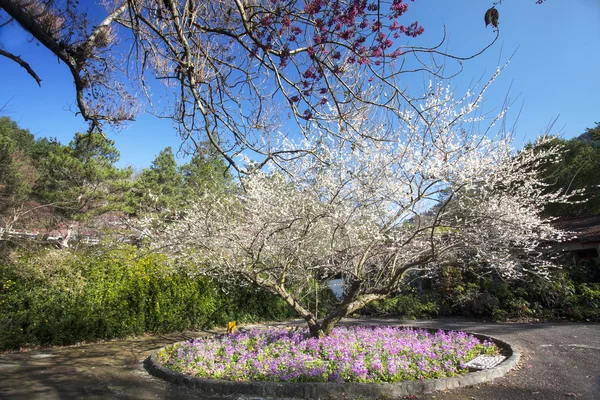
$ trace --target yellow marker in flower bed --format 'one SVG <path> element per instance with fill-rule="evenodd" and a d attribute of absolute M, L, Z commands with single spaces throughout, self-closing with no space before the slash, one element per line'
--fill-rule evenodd
<path fill-rule="evenodd" d="M 236 321 L 229 321 L 227 325 L 227 334 L 231 334 L 236 332 L 237 328 Z"/>

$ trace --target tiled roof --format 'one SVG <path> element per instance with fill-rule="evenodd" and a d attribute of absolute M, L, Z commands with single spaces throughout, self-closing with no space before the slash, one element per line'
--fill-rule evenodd
<path fill-rule="evenodd" d="M 600 215 L 595 216 L 579 217 L 561 217 L 553 222 L 554 226 L 564 231 L 572 232 L 574 236 L 573 239 L 577 239 L 581 242 L 589 242 L 600 241 Z"/>

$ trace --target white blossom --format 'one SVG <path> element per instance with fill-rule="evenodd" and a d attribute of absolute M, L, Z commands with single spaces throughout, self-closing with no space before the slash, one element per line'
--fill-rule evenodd
<path fill-rule="evenodd" d="M 417 109 L 402 110 L 403 127 L 355 117 L 361 132 L 340 132 L 338 137 L 314 132 L 299 141 L 282 138 L 281 147 L 290 149 L 289 157 L 243 179 L 240 193 L 205 194 L 178 222 L 167 225 L 156 240 L 156 246 L 167 247 L 179 259 L 194 258 L 206 273 L 222 277 L 239 277 L 279 295 L 306 319 L 314 334 L 327 334 L 337 321 L 370 301 L 382 298 L 397 290 L 412 269 L 432 271 L 449 263 L 493 268 L 510 278 L 529 271 L 542 272 L 549 265 L 540 249 L 547 241 L 560 240 L 561 234 L 540 213 L 547 202 L 567 202 L 569 196 L 552 192 L 539 180 L 536 167 L 546 160 L 556 160 L 561 150 L 553 146 L 543 151 L 525 148 L 515 156 L 510 135 L 504 132 L 491 136 L 488 129 L 478 130 L 484 118 L 476 113 L 484 93 L 471 91 L 458 100 L 449 88 L 433 84 Z M 343 302 L 320 324 L 298 296 L 299 288 L 313 278 L 323 280 L 343 274 L 346 286 Z M 291 150 L 300 148 L 310 151 L 299 157 Z M 498 117 L 488 120 L 492 126 L 505 114 L 503 109 Z"/>

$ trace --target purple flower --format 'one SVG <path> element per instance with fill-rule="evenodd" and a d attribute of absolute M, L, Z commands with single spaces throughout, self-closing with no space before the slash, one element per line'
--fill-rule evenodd
<path fill-rule="evenodd" d="M 282 328 L 257 330 L 220 337 L 190 341 L 171 350 L 163 360 L 166 366 L 175 370 L 210 378 L 237 380 L 363 382 L 396 382 L 400 380 L 427 379 L 454 375 L 466 372 L 464 363 L 479 354 L 497 351 L 492 343 L 482 342 L 464 333 L 438 331 L 435 335 L 426 331 L 391 327 L 337 327 L 330 336 L 320 339 L 311 338 L 306 330 L 292 331 Z"/>

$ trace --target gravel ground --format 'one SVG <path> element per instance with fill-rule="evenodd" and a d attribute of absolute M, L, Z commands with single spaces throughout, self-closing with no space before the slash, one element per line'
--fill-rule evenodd
<path fill-rule="evenodd" d="M 168 335 L 151 335 L 123 340 L 66 347 L 0 354 L 0 399 L 165 399 L 203 399 L 208 397 L 150 376 L 143 368 L 142 361 L 152 352 L 170 343 L 215 332 L 187 332 Z M 505 324 L 459 319 L 444 319 L 425 321 L 371 320 L 346 320 L 350 324 L 374 323 L 462 330 L 490 335 L 506 340 L 517 345 L 522 353 L 522 360 L 518 369 L 511 372 L 506 376 L 485 385 L 423 395 L 404 397 L 416 400 L 446 400 L 579 399 L 600 400 L 600 324 L 551 323 Z"/>

